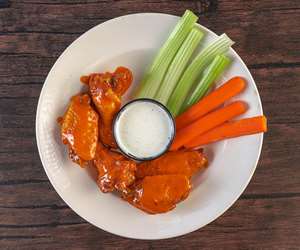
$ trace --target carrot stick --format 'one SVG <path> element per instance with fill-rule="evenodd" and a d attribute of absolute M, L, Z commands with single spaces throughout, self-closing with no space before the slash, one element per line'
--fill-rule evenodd
<path fill-rule="evenodd" d="M 193 139 L 209 130 L 214 128 L 235 117 L 243 113 L 247 110 L 247 106 L 245 102 L 237 101 L 232 103 L 227 106 L 210 113 L 203 117 L 186 127 L 178 131 L 174 141 L 171 146 L 171 150 L 176 150 Z"/>
<path fill-rule="evenodd" d="M 184 145 L 188 148 L 192 148 L 197 147 L 214 142 L 230 138 L 253 134 L 267 131 L 267 120 L 265 116 L 258 116 L 256 117 L 248 118 L 230 122 L 227 122 L 222 125 L 215 128 L 193 139 Z"/>
<path fill-rule="evenodd" d="M 244 90 L 246 86 L 246 82 L 243 78 L 239 77 L 234 77 L 218 88 L 203 98 L 197 103 L 187 110 L 187 111 L 176 117 L 176 129 L 179 130 L 188 125 L 218 107 L 226 101 L 238 94 Z"/>

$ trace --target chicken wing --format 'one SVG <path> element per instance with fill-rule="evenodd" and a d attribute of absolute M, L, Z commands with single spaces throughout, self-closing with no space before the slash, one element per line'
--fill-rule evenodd
<path fill-rule="evenodd" d="M 99 187 L 102 192 L 111 192 L 115 190 L 119 191 L 124 194 L 126 194 L 130 185 L 132 185 L 135 180 L 136 163 L 133 161 L 126 158 L 119 153 L 115 152 L 109 150 L 99 143 L 97 147 L 97 150 L 95 158 L 93 162 L 98 172 L 98 176 L 97 183 Z"/>
<path fill-rule="evenodd" d="M 79 95 L 72 97 L 70 104 L 66 112 L 60 122 L 61 124 L 61 131 L 62 143 L 69 145 L 69 154 L 71 159 L 75 162 L 84 167 L 86 161 L 92 160 L 95 156 L 98 138 L 98 115 L 93 109 L 90 105 L 90 97 L 86 94 L 82 95 Z"/>
<path fill-rule="evenodd" d="M 158 175 L 154 176 L 148 176 L 138 182 L 134 185 L 132 193 L 124 197 L 124 199 L 134 206 L 150 214 L 163 213 L 168 211 L 174 209 L 177 203 L 185 199 L 188 195 L 190 191 L 191 187 L 190 181 L 188 177 L 184 175 Z"/>
<path fill-rule="evenodd" d="M 130 70 L 124 67 L 118 67 L 113 74 L 108 72 L 101 74 L 92 74 L 88 76 L 82 76 L 81 81 L 85 84 L 89 85 L 91 95 L 94 103 L 100 115 L 101 119 L 101 123 L 99 131 L 101 141 L 107 146 L 116 148 L 116 144 L 113 137 L 112 126 L 113 119 L 115 115 L 119 110 L 121 105 L 121 97 L 127 90 L 130 86 L 132 82 L 133 78 L 132 74 Z"/>
<path fill-rule="evenodd" d="M 164 155 L 152 161 L 144 162 L 138 165 L 136 174 L 137 178 L 144 178 L 145 176 L 164 175 L 177 174 L 181 174 L 185 175 L 189 178 L 201 169 L 207 166 L 207 158 L 203 154 L 201 150 L 188 151 L 186 150 L 180 150 L 178 151 L 173 151 L 165 153 Z"/>
<path fill-rule="evenodd" d="M 113 119 L 115 115 L 119 110 L 121 105 L 121 99 L 120 95 L 116 94 L 113 90 L 111 86 L 112 80 L 112 73 L 105 73 L 103 74 L 94 74 L 90 75 L 89 79 L 89 83 L 90 91 L 93 101 L 100 115 L 101 119 L 99 131 L 99 135 L 102 142 L 106 145 L 112 147 L 116 147 L 115 141 L 113 137 L 112 126 Z"/>
<path fill-rule="evenodd" d="M 132 73 L 128 68 L 120 66 L 120 67 L 117 68 L 113 74 L 112 81 L 112 85 L 114 92 L 122 96 L 127 91 L 131 84 L 133 80 L 133 76 Z"/>

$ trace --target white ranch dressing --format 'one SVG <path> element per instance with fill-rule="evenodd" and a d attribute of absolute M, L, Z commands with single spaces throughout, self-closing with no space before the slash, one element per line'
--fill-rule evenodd
<path fill-rule="evenodd" d="M 153 158 L 159 155 L 165 151 L 173 138 L 174 132 L 174 124 L 172 119 L 167 111 L 162 106 L 157 103 L 141 99 L 128 104 L 121 112 L 118 117 L 114 128 L 115 138 L 121 150 L 125 153 L 139 159 Z"/>

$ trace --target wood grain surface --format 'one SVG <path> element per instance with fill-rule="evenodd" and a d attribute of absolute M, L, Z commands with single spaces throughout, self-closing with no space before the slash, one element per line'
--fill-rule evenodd
<path fill-rule="evenodd" d="M 300 1 L 296 0 L 171 0 L 161 1 L 121 0 L 117 1 L 105 0 L 0 0 L 0 249 L 300 249 Z M 144 12 L 161 12 L 180 15 L 188 8 L 200 16 L 199 22 L 219 34 L 225 32 L 236 41 L 235 48 L 251 70 L 261 95 L 264 111 L 269 120 L 269 131 L 265 136 L 262 154 L 255 174 L 246 190 L 236 203 L 222 216 L 207 226 L 190 234 L 172 239 L 153 241 L 132 240 L 116 236 L 96 228 L 79 217 L 62 201 L 49 182 L 40 161 L 35 140 L 35 115 L 38 98 L 46 76 L 56 59 L 71 42 L 88 29 L 111 18 L 131 13 Z"/>

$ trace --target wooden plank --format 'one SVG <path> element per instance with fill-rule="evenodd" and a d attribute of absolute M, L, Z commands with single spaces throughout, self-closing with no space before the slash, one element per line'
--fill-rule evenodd
<path fill-rule="evenodd" d="M 0 114 L 22 115 L 31 115 L 35 113 L 37 104 L 38 102 L 38 98 L 12 98 L 6 97 L 8 98 L 1 98 L 0 101 Z"/>
<path fill-rule="evenodd" d="M 0 161 L 1 165 L 0 172 L 0 185 L 8 184 L 6 185 L 12 184 L 19 185 L 21 184 L 14 184 L 17 182 L 27 184 L 31 181 L 42 180 L 48 180 L 48 179 L 41 163 L 39 155 L 36 149 L 34 152 L 6 152 L 0 153 Z M 15 173 L 23 173 L 19 175 Z M 21 196 L 21 190 L 19 190 L 20 194 Z M 41 184 L 44 185 L 44 183 Z"/>
<path fill-rule="evenodd" d="M 56 225 L 74 223 L 87 223 L 83 219 L 75 214 L 69 207 L 64 205 L 60 206 L 54 205 L 56 206 L 41 206 L 23 207 L 19 208 L 0 206 L 0 217 L 1 219 L 0 228 L 4 228 L 6 224 L 8 228 L 15 225 L 20 228 L 25 227 L 42 227 L 51 227 L 52 225 Z M 40 220 L 36 220 L 37 217 Z"/>
<path fill-rule="evenodd" d="M 38 246 L 41 249 L 144 249 L 253 249 L 295 249 L 300 245 L 300 240 L 298 236 L 300 232 L 300 212 L 299 208 L 300 197 L 293 198 L 246 200 L 239 200 L 236 205 L 213 223 L 193 233 L 178 238 L 159 241 L 143 241 L 127 239 L 112 235 L 87 224 L 75 217 L 66 209 L 60 209 L 38 208 L 31 211 L 26 209 L 23 210 L 13 209 L 10 215 L 6 210 L 0 210 L 7 224 L 1 223 L 0 230 L 0 234 L 2 247 L 8 247 L 16 249 L 22 246 L 27 249 L 33 249 Z M 40 217 L 41 224 L 36 224 L 36 219 Z M 10 218 L 13 214 L 15 220 Z M 294 223 L 287 223 L 292 220 Z M 36 218 L 31 214 L 36 214 Z M 49 223 L 46 222 L 48 217 Z"/>
<path fill-rule="evenodd" d="M 287 124 L 287 126 L 291 123 L 300 123 L 300 112 L 295 112 L 300 105 L 300 95 L 298 94 L 300 91 L 300 86 L 298 83 L 300 80 L 300 65 L 299 67 L 281 68 L 269 68 L 255 69 L 251 70 L 252 73 L 259 90 L 263 106 L 264 112 L 269 119 L 269 123 L 276 123 Z"/>
<path fill-rule="evenodd" d="M 26 180 L 22 181 L 16 180 L 16 182 L 11 184 L 4 185 L 0 185 L 1 194 L 0 198 L 0 202 L 1 206 L 8 207 L 12 207 L 49 206 L 57 205 L 61 206 L 65 206 L 65 204 L 61 198 L 57 194 L 53 187 L 51 185 L 49 181 L 45 180 L 27 181 Z M 15 178 L 20 178 L 17 174 Z"/>
<path fill-rule="evenodd" d="M 15 72 L 10 75 L 6 74 L 0 74 L 0 87 L 3 83 L 3 85 L 14 85 L 12 84 L 19 85 L 23 85 L 23 87 L 26 87 L 26 85 L 32 85 L 34 84 L 41 85 L 43 84 L 48 72 L 46 70 L 45 73 L 37 73 L 33 74 L 30 72 L 26 72 L 26 74 L 20 75 L 15 75 Z M 51 67 L 50 63 L 48 63 L 48 71 L 50 71 L 50 67 Z"/>
<path fill-rule="evenodd" d="M 169 8 L 177 6 L 181 4 L 187 4 L 191 6 L 193 2 L 200 7 L 204 7 L 204 5 L 213 5 L 213 2 L 217 2 L 217 9 L 213 11 L 224 10 L 222 11 L 251 10 L 258 8 L 265 10 L 270 10 L 286 9 L 287 7 L 290 9 L 296 9 L 300 7 L 299 2 L 290 0 L 280 1 L 269 0 L 259 1 L 251 1 L 227 0 L 220 0 L 216 1 L 212 0 L 186 0 L 190 3 L 181 3 L 182 1 L 178 0 L 170 1 L 172 0 L 167 0 L 163 2 L 153 0 L 146 2 L 142 0 L 124 0 L 118 4 L 125 5 L 130 5 L 134 4 L 140 6 L 151 4 L 158 3 L 162 6 L 169 5 Z M 14 3 L 31 5 L 31 6 L 35 4 L 40 5 L 83 5 L 98 4 L 111 3 L 111 0 L 42 0 L 10 0 L 10 2 Z"/>
<path fill-rule="evenodd" d="M 1 114 L 0 117 L 0 130 L 3 128 L 9 129 L 22 128 L 32 128 L 35 123 L 35 115 L 15 115 L 7 114 L 5 115 Z"/>
<path fill-rule="evenodd" d="M 3 54 L 13 55 L 20 54 L 20 56 L 25 55 L 35 55 L 49 57 L 58 57 L 70 43 L 74 41 L 78 36 L 77 34 L 61 34 L 57 35 L 53 34 L 33 33 L 19 33 L 7 34 L 3 33 L 5 34 L 0 35 L 0 55 Z"/>
<path fill-rule="evenodd" d="M 0 55 L 0 78 L 3 78 L 1 82 L 6 83 L 13 80 L 7 79 L 13 76 L 13 79 L 22 79 L 25 81 L 26 76 L 40 76 L 43 78 L 45 78 L 50 70 L 56 59 L 55 57 L 40 57 L 36 55 L 31 55 L 26 54 L 22 55 Z"/>
<path fill-rule="evenodd" d="M 23 97 L 30 98 L 38 98 L 40 94 L 41 88 L 42 90 L 42 85 L 32 84 L 26 84 L 26 86 L 22 85 L 24 84 L 15 85 L 11 85 L 1 84 L 0 87 L 0 99 L 9 97 L 10 98 L 16 98 L 16 100 L 18 100 L 17 98 Z"/>
<path fill-rule="evenodd" d="M 300 124 L 275 124 L 269 123 L 269 131 L 265 135 L 261 157 L 255 173 L 248 187 L 245 192 L 245 195 L 252 194 L 293 193 L 300 193 L 300 185 L 299 187 L 300 173 L 299 165 L 300 159 L 300 143 L 299 145 L 300 138 L 299 134 L 300 128 Z"/>
<path fill-rule="evenodd" d="M 35 130 L 34 125 L 33 127 L 29 129 L 25 128 L 16 129 L 8 128 L 10 129 L 5 128 L 1 128 L 0 131 L 0 152 L 32 152 L 36 151 L 35 136 Z"/>
<path fill-rule="evenodd" d="M 300 8 L 300 3 L 297 1 L 289 0 L 281 1 L 267 0 L 261 1 L 257 0 L 251 1 L 227 0 L 219 0 L 218 3 L 218 10 L 222 11 L 235 12 L 236 10 L 253 11 L 268 11 L 281 10 L 285 10 L 287 9 L 292 10 Z M 29 2 L 32 0 L 28 0 Z"/>

